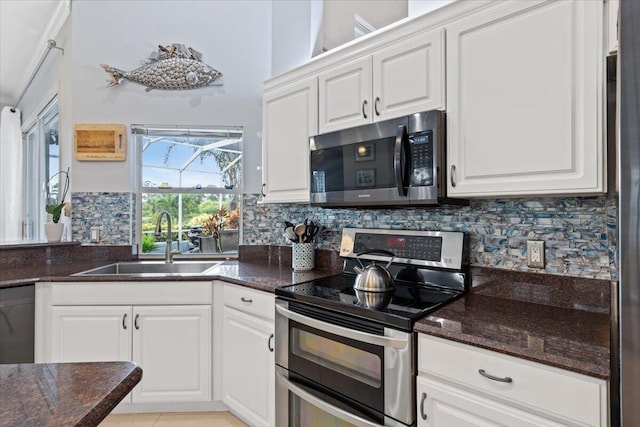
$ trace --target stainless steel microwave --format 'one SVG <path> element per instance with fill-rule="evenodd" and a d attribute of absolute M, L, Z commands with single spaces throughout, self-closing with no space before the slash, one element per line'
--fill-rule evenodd
<path fill-rule="evenodd" d="M 428 111 L 385 121 L 310 137 L 310 201 L 313 206 L 349 206 L 354 207 L 369 206 L 467 204 L 466 200 L 446 198 L 446 184 L 445 113 L 441 111 Z"/>

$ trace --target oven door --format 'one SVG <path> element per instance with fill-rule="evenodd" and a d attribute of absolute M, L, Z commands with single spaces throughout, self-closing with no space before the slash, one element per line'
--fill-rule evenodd
<path fill-rule="evenodd" d="M 405 427 L 408 426 L 354 402 L 346 403 L 342 400 L 335 398 L 330 392 L 319 390 L 306 382 L 304 378 L 298 376 L 281 367 L 276 365 L 276 425 L 286 427 L 330 426 L 337 427 L 350 427 L 354 426 L 361 427 Z"/>
<path fill-rule="evenodd" d="M 374 325 L 369 322 L 346 315 L 295 302 L 276 299 L 276 364 L 287 370 L 289 374 L 303 378 L 306 383 L 316 390 L 323 390 L 335 396 L 336 400 L 346 402 L 355 402 L 373 411 L 400 421 L 405 425 L 413 425 L 415 410 L 414 394 L 415 384 L 414 335 L 410 333 Z M 395 425 L 385 421 L 385 425 Z M 289 387 L 291 393 L 298 395 Z"/>

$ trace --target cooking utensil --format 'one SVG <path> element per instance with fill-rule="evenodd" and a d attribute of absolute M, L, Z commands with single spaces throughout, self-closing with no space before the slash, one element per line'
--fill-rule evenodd
<path fill-rule="evenodd" d="M 294 227 L 294 232 L 298 237 L 298 243 L 303 243 L 303 239 L 302 238 L 306 231 L 306 225 L 304 224 L 299 224 Z"/>
<path fill-rule="evenodd" d="M 297 242 L 298 240 L 298 236 L 295 234 L 294 229 L 293 227 L 287 227 L 285 230 L 285 237 L 293 242 Z"/>
<path fill-rule="evenodd" d="M 361 267 L 354 267 L 354 270 L 357 274 L 355 281 L 354 288 L 356 290 L 371 292 L 387 292 L 393 290 L 394 286 L 394 282 L 393 278 L 389 272 L 388 268 L 395 257 L 393 253 L 385 250 L 374 249 L 361 252 L 355 256 Z M 362 255 L 376 253 L 390 256 L 390 258 L 385 268 L 377 264 L 373 261 L 366 268 L 362 263 L 360 258 Z"/>
<path fill-rule="evenodd" d="M 306 226 L 305 232 L 303 240 L 306 243 L 312 243 L 314 240 L 315 235 L 317 231 L 317 225 L 316 227 L 313 221 L 309 221 L 307 225 Z"/>

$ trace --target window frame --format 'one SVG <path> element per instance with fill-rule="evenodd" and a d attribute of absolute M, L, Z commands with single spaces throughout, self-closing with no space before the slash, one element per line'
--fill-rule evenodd
<path fill-rule="evenodd" d="M 23 177 L 22 186 L 23 190 L 22 219 L 22 241 L 45 241 L 44 226 L 47 217 L 45 206 L 50 195 L 48 179 L 61 170 L 60 148 L 57 155 L 51 156 L 45 133 L 48 123 L 53 117 L 57 117 L 57 122 L 58 147 L 60 147 L 60 104 L 56 93 L 26 125 L 22 126 L 23 158 Z M 58 170 L 50 171 L 51 157 L 58 158 Z"/>
<path fill-rule="evenodd" d="M 241 213 L 243 208 L 243 176 L 242 165 L 240 172 L 240 184 L 231 189 L 216 187 L 204 187 L 200 188 L 188 187 L 172 187 L 168 188 L 154 187 L 144 187 L 143 182 L 143 149 L 142 138 L 146 136 L 171 137 L 216 138 L 225 136 L 234 139 L 239 139 L 241 145 L 240 158 L 243 159 L 244 135 L 244 129 L 238 126 L 155 125 L 131 124 L 131 132 L 134 142 L 136 159 L 134 172 L 136 185 L 136 211 L 135 226 L 136 234 L 135 243 L 139 246 L 138 257 L 144 259 L 164 259 L 165 254 L 151 254 L 142 252 L 142 239 L 143 235 L 142 226 L 143 219 L 142 212 L 142 199 L 144 194 L 177 194 L 181 204 L 181 195 L 186 194 L 197 194 L 217 196 L 222 195 L 237 195 Z M 184 259 L 197 258 L 216 259 L 223 258 L 228 259 L 237 258 L 237 254 L 227 253 L 175 253 L 173 259 Z M 180 238 L 188 230 L 179 228 L 182 223 L 181 211 L 177 219 L 172 217 L 172 234 L 178 232 L 178 241 L 185 241 Z M 239 241 L 242 242 L 242 215 L 240 215 L 238 228 L 239 232 Z M 166 220 L 163 219 L 163 232 L 166 232 Z"/>

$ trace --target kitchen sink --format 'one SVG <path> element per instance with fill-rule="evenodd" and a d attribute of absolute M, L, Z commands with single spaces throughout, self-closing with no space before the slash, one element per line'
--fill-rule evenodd
<path fill-rule="evenodd" d="M 193 275 L 202 275 L 207 273 L 211 269 L 222 263 L 222 261 L 175 261 L 172 263 L 166 263 L 163 261 L 136 261 L 132 262 L 121 262 L 115 263 L 73 274 L 74 276 L 109 275 L 125 275 L 129 276 L 160 275 L 186 276 Z"/>

